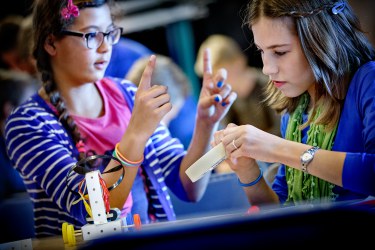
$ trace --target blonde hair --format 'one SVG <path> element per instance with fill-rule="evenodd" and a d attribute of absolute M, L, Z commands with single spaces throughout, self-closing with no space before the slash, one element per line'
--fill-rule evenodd
<path fill-rule="evenodd" d="M 176 103 L 178 99 L 179 100 L 184 100 L 191 92 L 189 79 L 187 77 L 180 67 L 170 58 L 160 54 L 156 54 L 156 63 L 155 68 L 152 75 L 151 84 L 153 85 L 158 84 L 167 86 L 171 97 L 172 104 Z M 149 61 L 149 56 L 145 56 L 140 58 L 134 63 L 125 77 L 125 78 L 129 80 L 138 86 L 142 76 L 142 74 L 146 66 Z"/>
<path fill-rule="evenodd" d="M 203 77 L 203 54 L 205 49 L 209 48 L 211 52 L 211 61 L 213 70 L 215 71 L 221 67 L 225 63 L 229 63 L 233 62 L 239 58 L 243 58 L 245 57 L 242 50 L 236 40 L 232 39 L 231 37 L 219 34 L 215 34 L 208 37 L 201 45 L 198 52 L 194 68 L 196 73 L 199 77 Z"/>

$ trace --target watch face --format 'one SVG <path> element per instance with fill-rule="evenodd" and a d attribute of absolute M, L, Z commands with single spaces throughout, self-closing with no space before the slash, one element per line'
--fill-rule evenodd
<path fill-rule="evenodd" d="M 312 155 L 308 153 L 304 153 L 301 158 L 303 160 L 301 161 L 307 162 L 311 160 L 313 156 Z"/>

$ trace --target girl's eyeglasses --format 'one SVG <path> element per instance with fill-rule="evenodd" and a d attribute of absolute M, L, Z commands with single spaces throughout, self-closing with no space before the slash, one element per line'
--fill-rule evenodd
<path fill-rule="evenodd" d="M 87 48 L 91 49 L 95 49 L 99 48 L 102 44 L 104 40 L 105 37 L 107 37 L 107 42 L 111 45 L 117 44 L 121 36 L 123 29 L 124 28 L 118 27 L 117 27 L 112 30 L 108 32 L 96 32 L 84 33 L 71 31 L 67 30 L 63 30 L 61 33 L 62 35 L 75 36 L 84 38 L 86 40 L 86 44 Z"/>

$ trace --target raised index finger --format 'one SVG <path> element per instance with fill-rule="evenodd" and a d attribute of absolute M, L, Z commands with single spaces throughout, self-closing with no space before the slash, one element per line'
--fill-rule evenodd
<path fill-rule="evenodd" d="M 211 57 L 210 49 L 208 48 L 207 48 L 204 50 L 203 61 L 204 74 L 212 74 Z"/>
<path fill-rule="evenodd" d="M 149 59 L 149 61 L 145 68 L 143 73 L 139 84 L 138 89 L 143 89 L 145 90 L 150 88 L 151 86 L 151 80 L 152 74 L 154 70 L 156 61 L 156 57 L 155 55 L 151 55 Z"/>

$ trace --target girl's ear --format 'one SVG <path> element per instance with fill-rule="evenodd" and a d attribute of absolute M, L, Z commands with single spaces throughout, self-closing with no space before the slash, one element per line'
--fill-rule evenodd
<path fill-rule="evenodd" d="M 56 49 L 54 45 L 55 37 L 53 35 L 49 35 L 45 41 L 44 46 L 44 48 L 47 52 L 48 53 L 52 56 L 55 55 L 56 51 Z"/>

